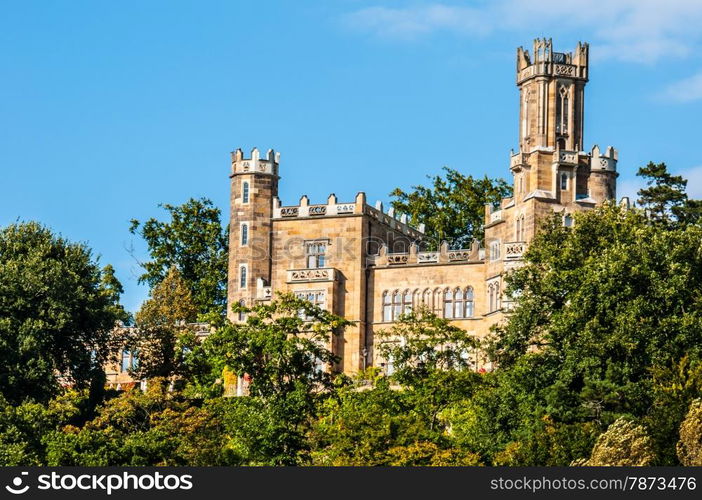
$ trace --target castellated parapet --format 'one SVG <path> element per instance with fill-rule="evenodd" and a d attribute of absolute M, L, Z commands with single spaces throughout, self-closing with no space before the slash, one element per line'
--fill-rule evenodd
<path fill-rule="evenodd" d="M 278 171 L 280 160 L 280 153 L 276 152 L 272 149 L 267 150 L 265 158 L 261 158 L 258 148 L 253 148 L 249 158 L 245 157 L 240 147 L 231 153 L 231 175 L 256 173 L 261 174 L 266 174 L 278 176 Z"/>

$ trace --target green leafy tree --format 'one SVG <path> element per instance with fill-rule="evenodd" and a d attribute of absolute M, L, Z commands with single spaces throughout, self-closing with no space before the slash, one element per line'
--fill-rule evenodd
<path fill-rule="evenodd" d="M 221 315 L 225 313 L 228 251 L 228 232 L 221 222 L 221 212 L 208 198 L 192 199 L 179 206 L 167 204 L 161 205 L 169 214 L 170 220 L 162 221 L 152 218 L 143 223 L 137 220 L 131 220 L 130 233 L 140 235 L 148 245 L 151 260 L 141 264 L 145 271 L 140 278 L 140 282 L 146 282 L 152 288 L 165 279 L 171 267 L 176 267 L 190 290 L 199 313 L 204 314 L 215 312 Z"/>
<path fill-rule="evenodd" d="M 482 179 L 466 176 L 455 170 L 444 166 L 444 176 L 438 175 L 430 178 L 431 186 L 413 186 L 412 191 L 406 192 L 398 187 L 389 194 L 395 198 L 391 203 L 395 211 L 408 214 L 413 225 L 424 223 L 426 227 L 426 236 L 425 241 L 432 249 L 436 249 L 443 241 L 447 241 L 452 248 L 465 248 L 470 245 L 473 239 L 482 240 L 484 235 L 483 228 L 486 204 L 498 204 L 502 198 L 510 196 L 512 192 L 511 188 L 503 179 L 491 179 L 486 176 Z"/>
<path fill-rule="evenodd" d="M 200 407 L 185 399 L 177 392 L 168 392 L 166 380 L 161 379 L 150 380 L 147 392 L 130 391 L 108 401 L 97 416 L 80 427 L 69 425 L 47 434 L 45 438 L 47 466 L 179 466 L 186 465 L 197 466 L 228 465 L 223 447 L 224 427 L 211 411 Z"/>
<path fill-rule="evenodd" d="M 692 403 L 687 414 L 680 427 L 680 439 L 677 444 L 677 455 L 682 465 L 687 466 L 698 466 L 702 465 L 702 400 L 696 399 Z"/>
<path fill-rule="evenodd" d="M 639 168 L 637 175 L 646 179 L 647 187 L 638 191 L 638 204 L 648 211 L 652 220 L 659 223 L 672 224 L 684 224 L 697 223 L 702 216 L 702 200 L 690 200 L 685 192 L 688 181 L 681 176 L 675 176 L 669 173 L 666 164 L 649 162 L 646 166 Z"/>
<path fill-rule="evenodd" d="M 10 225 L 0 231 L 0 392 L 10 403 L 19 403 L 24 400 L 45 401 L 59 392 L 60 384 L 59 376 L 78 387 L 84 387 L 103 374 L 102 365 L 116 352 L 115 339 L 112 333 L 117 321 L 123 318 L 123 311 L 117 303 L 119 287 L 113 273 L 102 273 L 86 245 L 68 242 L 35 222 Z"/>
<path fill-rule="evenodd" d="M 219 378 L 228 371 L 250 379 L 249 395 L 263 405 L 266 422 L 264 448 L 268 450 L 267 465 L 290 465 L 306 461 L 307 445 L 304 438 L 309 423 L 326 391 L 331 388 L 332 376 L 330 371 L 338 360 L 330 350 L 333 336 L 342 332 L 349 322 L 290 294 L 282 294 L 269 304 L 263 304 L 244 310 L 247 316 L 246 322 L 241 324 L 226 323 L 204 341 L 202 346 L 193 351 L 191 358 L 208 360 L 199 369 L 208 368 L 196 378 L 199 387 L 211 386 L 215 377 Z"/>
<path fill-rule="evenodd" d="M 406 389 L 408 395 L 415 399 L 415 411 L 424 413 L 431 429 L 439 423 L 439 414 L 453 402 L 470 396 L 474 385 L 478 383 L 480 377 L 472 368 L 478 342 L 464 330 L 450 324 L 448 320 L 441 318 L 427 311 L 417 311 L 404 315 L 389 329 L 379 334 L 380 339 L 379 352 L 384 359 L 392 361 L 394 372 L 391 378 Z"/>
<path fill-rule="evenodd" d="M 139 379 L 159 377 L 181 376 L 187 374 L 187 366 L 185 362 L 185 355 L 194 348 L 197 342 L 195 334 L 188 323 L 196 319 L 198 311 L 189 289 L 176 267 L 172 267 L 164 279 L 152 289 L 150 298 L 144 302 L 136 317 L 136 328 L 131 338 L 126 340 L 130 348 L 138 352 L 139 365 L 131 371 L 132 376 Z"/>
<path fill-rule="evenodd" d="M 621 417 L 611 424 L 607 430 L 597 438 L 591 457 L 586 461 L 578 464 L 589 466 L 648 466 L 653 464 L 655 457 L 651 440 L 644 427 L 627 418 Z"/>

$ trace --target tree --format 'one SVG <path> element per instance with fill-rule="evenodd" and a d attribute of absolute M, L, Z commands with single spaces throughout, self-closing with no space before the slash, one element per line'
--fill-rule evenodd
<path fill-rule="evenodd" d="M 677 444 L 677 455 L 682 465 L 687 466 L 698 466 L 702 465 L 702 400 L 698 399 L 693 401 L 685 418 L 680 427 L 680 439 Z"/>
<path fill-rule="evenodd" d="M 136 328 L 132 337 L 127 340 L 130 348 L 138 352 L 138 366 L 132 370 L 132 376 L 139 379 L 158 377 L 169 377 L 175 375 L 182 375 L 186 374 L 185 354 L 195 348 L 196 338 L 192 329 L 187 323 L 195 320 L 198 310 L 192 299 L 191 293 L 177 269 L 172 267 L 163 280 L 152 289 L 150 298 L 144 302 L 136 317 Z"/>
<path fill-rule="evenodd" d="M 681 176 L 671 175 L 668 171 L 665 163 L 657 163 L 650 162 L 644 167 L 640 167 L 636 174 L 646 179 L 647 188 L 643 188 L 638 191 L 638 204 L 649 212 L 651 219 L 657 223 L 672 224 L 693 224 L 698 222 L 702 216 L 702 200 L 690 200 L 685 192 L 688 181 Z"/>
<path fill-rule="evenodd" d="M 580 463 L 580 465 L 593 466 L 650 466 L 656 459 L 652 449 L 652 443 L 643 426 L 637 424 L 630 419 L 619 418 L 602 434 L 598 437 L 591 456 L 587 461 Z"/>
<path fill-rule="evenodd" d="M 10 402 L 16 404 L 25 400 L 46 401 L 59 392 L 61 381 L 84 387 L 103 373 L 102 366 L 116 352 L 115 339 L 112 333 L 116 323 L 123 315 L 117 302 L 119 286 L 113 274 L 102 272 L 85 245 L 69 242 L 34 222 L 9 225 L 0 231 L 0 393 Z"/>
<path fill-rule="evenodd" d="M 379 334 L 380 339 L 379 352 L 384 359 L 392 361 L 394 372 L 391 378 L 407 389 L 408 395 L 415 399 L 415 410 L 425 415 L 431 429 L 437 425 L 439 414 L 453 402 L 471 395 L 472 387 L 478 383 L 480 376 L 472 368 L 478 342 L 464 330 L 450 324 L 448 320 L 438 317 L 429 311 L 417 311 L 404 315 L 389 329 Z"/>
<path fill-rule="evenodd" d="M 623 414 L 643 415 L 651 405 L 652 366 L 664 366 L 689 355 L 691 360 L 700 359 L 702 335 L 702 299 L 696 291 L 702 283 L 702 256 L 699 252 L 702 230 L 695 226 L 663 231 L 651 225 L 640 212 L 609 205 L 576 216 L 574 228 L 565 228 L 557 216 L 550 220 L 532 242 L 525 256 L 526 265 L 514 271 L 508 278 L 507 294 L 519 293 L 518 306 L 505 324 L 497 328 L 493 352 L 502 369 L 509 367 L 530 351 L 536 350 L 550 379 L 541 391 L 556 420 L 571 421 L 584 418 L 595 418 L 606 423 Z"/>
<path fill-rule="evenodd" d="M 444 166 L 445 176 L 430 177 L 432 185 L 428 187 L 422 186 L 413 186 L 412 191 L 406 192 L 397 188 L 389 194 L 395 198 L 391 203 L 395 211 L 408 214 L 413 225 L 425 224 L 426 228 L 425 242 L 433 249 L 437 249 L 443 241 L 448 241 L 452 248 L 465 248 L 470 245 L 473 239 L 483 240 L 484 234 L 483 228 L 486 204 L 497 204 L 503 198 L 511 195 L 512 190 L 504 180 L 485 177 L 481 179 L 463 175 L 457 171 Z"/>
<path fill-rule="evenodd" d="M 261 445 L 269 455 L 263 459 L 267 465 L 292 465 L 306 460 L 307 450 L 305 432 L 319 402 L 331 387 L 333 378 L 331 370 L 338 359 L 330 350 L 333 335 L 340 334 L 349 322 L 290 294 L 282 294 L 270 303 L 243 309 L 247 316 L 246 322 L 241 324 L 227 322 L 192 352 L 191 360 L 207 360 L 196 379 L 200 392 L 205 394 L 216 378 L 221 379 L 226 370 L 250 379 L 249 394 L 256 401 L 251 405 L 261 405 L 258 421 L 265 420 Z"/>
<path fill-rule="evenodd" d="M 149 284 L 151 289 L 164 280 L 171 267 L 175 266 L 190 290 L 199 313 L 204 314 L 215 312 L 221 315 L 225 314 L 228 252 L 228 231 L 222 226 L 220 210 L 207 198 L 191 199 L 179 206 L 167 204 L 161 205 L 169 214 L 170 220 L 165 222 L 152 218 L 143 223 L 137 220 L 131 220 L 130 233 L 140 235 L 147 243 L 152 260 L 141 264 L 145 271 L 138 280 Z"/>

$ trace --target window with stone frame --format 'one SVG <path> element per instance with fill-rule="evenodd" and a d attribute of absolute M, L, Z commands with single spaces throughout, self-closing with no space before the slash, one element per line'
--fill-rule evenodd
<path fill-rule="evenodd" d="M 121 372 L 125 372 L 136 369 L 138 366 L 138 351 L 134 350 L 124 349 L 121 356 Z"/>
<path fill-rule="evenodd" d="M 248 245 L 249 237 L 249 224 L 247 223 L 242 223 L 240 227 L 241 227 L 241 246 L 246 246 Z"/>
<path fill-rule="evenodd" d="M 567 190 L 568 188 L 568 177 L 567 173 L 563 172 L 560 177 L 560 189 L 563 190 Z"/>
<path fill-rule="evenodd" d="M 308 269 L 324 268 L 326 264 L 326 257 L 327 243 L 320 241 L 309 241 L 305 243 L 305 249 L 306 265 Z"/>
<path fill-rule="evenodd" d="M 247 204 L 249 203 L 250 197 L 250 185 L 248 181 L 243 181 L 242 184 L 242 203 Z"/>
<path fill-rule="evenodd" d="M 500 241 L 494 241 L 489 244 L 490 253 L 489 251 L 490 260 L 499 260 L 500 258 Z"/>
<path fill-rule="evenodd" d="M 246 265 L 241 265 L 239 269 L 239 285 L 240 289 L 244 289 L 247 287 L 248 281 L 248 270 Z"/>
<path fill-rule="evenodd" d="M 299 299 L 305 300 L 309 302 L 313 305 L 318 307 L 321 309 L 326 309 L 326 294 L 324 290 L 300 290 L 294 292 L 295 297 Z M 312 318 L 306 315 L 305 310 L 300 310 L 298 314 L 303 319 L 307 320 L 311 320 Z"/>

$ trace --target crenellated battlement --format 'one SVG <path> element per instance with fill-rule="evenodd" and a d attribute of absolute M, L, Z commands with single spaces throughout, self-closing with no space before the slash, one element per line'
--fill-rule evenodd
<path fill-rule="evenodd" d="M 591 171 L 603 171 L 616 172 L 616 168 L 618 160 L 618 151 L 611 146 L 607 147 L 604 154 L 601 153 L 599 146 L 595 145 L 592 149 L 590 156 Z"/>
<path fill-rule="evenodd" d="M 421 239 L 425 229 L 422 223 L 419 228 L 409 226 L 407 214 L 397 214 L 392 207 L 385 214 L 383 211 L 383 206 L 381 202 L 376 202 L 375 206 L 367 205 L 365 193 L 359 192 L 353 202 L 339 202 L 335 194 L 331 193 L 324 204 L 311 204 L 309 199 L 305 194 L 301 197 L 298 205 L 282 206 L 279 198 L 273 198 L 273 219 L 320 218 L 320 217 L 339 216 L 367 215 L 390 227 L 416 240 Z"/>
<path fill-rule="evenodd" d="M 255 173 L 262 174 L 266 174 L 278 176 L 278 171 L 280 159 L 280 154 L 272 149 L 267 150 L 265 157 L 262 158 L 258 149 L 253 148 L 249 157 L 245 157 L 242 149 L 239 148 L 231 153 L 231 176 Z"/>
<path fill-rule="evenodd" d="M 552 39 L 538 38 L 534 40 L 532 53 L 522 47 L 517 48 L 517 85 L 537 76 L 552 76 L 576 79 L 588 81 L 589 46 L 587 43 L 578 42 L 575 51 L 565 53 L 553 51 Z"/>

